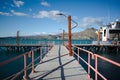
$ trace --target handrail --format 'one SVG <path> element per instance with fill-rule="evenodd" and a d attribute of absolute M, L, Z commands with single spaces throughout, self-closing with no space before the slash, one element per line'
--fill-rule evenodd
<path fill-rule="evenodd" d="M 120 63 L 118 63 L 109 59 L 104 57 L 97 54 L 95 54 L 93 55 L 101 59 L 110 63 L 119 67 L 120 67 Z"/>
<path fill-rule="evenodd" d="M 98 58 L 99 58 L 110 63 L 119 67 L 120 67 L 120 63 L 114 61 L 99 55 L 84 49 L 73 45 L 71 46 L 74 47 L 78 49 L 76 54 L 73 50 L 73 52 L 78 58 L 78 63 L 80 58 L 84 63 L 88 65 L 88 76 L 90 79 L 90 67 L 95 73 L 95 80 L 98 80 L 98 75 L 102 78 L 104 79 L 102 80 L 106 80 L 108 79 L 104 77 L 98 70 Z M 81 50 L 87 53 L 88 55 L 88 62 L 83 59 L 83 58 L 79 56 L 80 50 Z M 95 59 L 95 69 L 94 67 L 90 65 L 90 57 L 91 57 L 93 58 L 91 59 Z M 78 53 L 78 54 L 77 55 L 77 53 Z M 91 55 L 91 56 L 90 56 L 90 55 Z"/>
<path fill-rule="evenodd" d="M 40 58 L 40 62 L 42 62 L 42 55 L 45 55 L 41 53 L 44 53 L 42 51 L 42 47 L 37 47 L 39 48 L 36 48 L 30 51 L 26 52 L 25 53 L 20 55 L 8 60 L 4 61 L 0 63 L 0 67 L 12 62 L 17 59 L 22 58 L 20 57 L 24 57 L 24 69 L 23 69 L 19 72 L 15 74 L 12 75 L 12 78 L 11 80 L 15 80 L 24 70 L 24 74 L 23 79 L 26 80 L 27 78 L 27 71 L 29 66 L 32 65 L 32 72 L 34 73 L 35 72 L 34 67 L 35 66 L 34 63 L 36 60 Z M 54 45 L 54 43 L 48 43 L 48 45 L 47 43 L 48 47 L 43 47 L 45 48 L 45 52 L 46 54 L 48 50 L 49 51 Z M 40 50 L 40 56 L 38 56 L 34 61 L 34 51 L 38 51 L 36 50 Z M 27 65 L 26 61 L 27 63 L 27 58 L 26 60 L 27 55 L 28 57 L 32 57 L 32 62 L 28 65 Z M 10 79 L 11 77 L 11 76 L 9 77 Z"/>

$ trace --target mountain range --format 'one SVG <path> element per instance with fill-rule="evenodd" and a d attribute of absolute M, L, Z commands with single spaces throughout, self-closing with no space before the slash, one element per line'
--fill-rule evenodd
<path fill-rule="evenodd" d="M 89 28 L 85 29 L 85 30 L 80 32 L 72 33 L 72 39 L 87 39 L 96 40 L 97 38 L 97 34 L 95 33 L 97 29 L 93 28 Z M 61 33 L 54 35 L 50 34 L 46 35 L 48 34 L 44 35 L 38 35 L 24 36 L 20 36 L 20 38 L 31 39 L 43 39 L 41 40 L 50 39 L 54 39 L 52 40 L 58 39 L 62 39 L 62 33 Z M 65 33 L 65 37 L 63 38 L 68 39 L 68 33 Z M 15 36 L 13 37 L 1 37 L 4 38 L 15 38 Z"/>
<path fill-rule="evenodd" d="M 85 29 L 85 30 L 80 32 L 72 33 L 72 39 L 89 39 L 96 40 L 97 38 L 97 34 L 95 33 L 97 29 L 93 28 L 89 28 Z M 40 39 L 62 39 L 62 33 L 54 35 L 52 35 L 48 34 L 50 35 L 41 35 L 27 36 L 22 36 L 25 38 Z M 68 39 L 68 33 L 65 33 L 65 37 L 63 38 Z"/>

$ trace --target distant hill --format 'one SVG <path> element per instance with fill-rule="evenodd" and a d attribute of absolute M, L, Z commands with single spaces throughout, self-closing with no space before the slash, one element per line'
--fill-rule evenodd
<path fill-rule="evenodd" d="M 93 28 L 87 28 L 86 30 L 79 32 L 76 33 L 72 33 L 72 39 L 89 39 L 96 40 L 97 38 L 97 37 L 96 33 L 95 33 L 97 29 Z M 62 32 L 61 34 L 51 35 L 39 35 L 25 36 L 20 36 L 21 38 L 28 39 L 43 39 L 41 40 L 50 39 L 59 39 L 60 38 L 61 40 L 62 36 Z M 69 34 L 65 33 L 65 39 L 68 39 L 68 35 Z M 4 37 L 7 38 L 16 38 L 14 37 Z"/>
<path fill-rule="evenodd" d="M 78 39 L 89 39 L 96 40 L 97 38 L 97 34 L 95 32 L 98 30 L 94 28 L 87 28 L 86 30 L 79 32 L 73 34 L 73 38 Z"/>

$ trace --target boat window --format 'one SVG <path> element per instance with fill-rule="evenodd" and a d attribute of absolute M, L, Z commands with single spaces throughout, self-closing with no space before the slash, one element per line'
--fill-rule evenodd
<path fill-rule="evenodd" d="M 106 36 L 106 30 L 104 30 L 104 36 Z"/>

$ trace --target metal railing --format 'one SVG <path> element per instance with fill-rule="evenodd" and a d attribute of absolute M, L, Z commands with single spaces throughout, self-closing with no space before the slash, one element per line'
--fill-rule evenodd
<path fill-rule="evenodd" d="M 44 40 L 20 40 L 19 43 L 19 45 L 43 45 L 41 44 L 45 45 L 47 43 L 51 43 L 55 40 L 48 40 L 50 41 Z M 0 40 L 0 45 L 17 45 L 16 40 L 12 39 L 14 40 L 10 40 L 6 38 L 5 40 Z"/>
<path fill-rule="evenodd" d="M 74 55 L 72 56 L 76 55 L 77 57 L 78 63 L 79 63 L 81 59 L 87 66 L 88 70 L 87 69 L 88 77 L 89 79 L 90 77 L 90 69 L 92 69 L 95 73 L 95 80 L 98 80 L 98 74 L 103 80 L 107 80 L 107 78 L 102 75 L 98 70 L 98 58 L 110 63 L 116 66 L 120 67 L 120 63 L 114 61 L 99 55 L 84 49 L 76 46 L 72 45 L 72 48 L 77 48 L 77 52 L 73 51 L 72 51 Z M 87 61 L 84 59 L 79 55 L 81 50 L 82 51 L 83 51 L 87 53 L 88 55 L 88 61 Z M 95 61 L 94 65 L 95 63 L 95 67 L 92 66 L 90 62 L 91 62 L 91 57 L 94 61 L 95 59 Z M 67 44 L 65 44 L 66 48 L 69 49 Z"/>
<path fill-rule="evenodd" d="M 39 59 L 40 59 L 40 64 L 42 61 L 42 56 L 46 54 L 47 53 L 47 51 L 51 50 L 51 49 L 54 45 L 54 43 L 48 43 L 46 47 L 40 47 L 32 50 L 28 52 L 24 52 L 26 53 L 20 55 L 8 60 L 4 61 L 0 63 L 0 67 L 12 62 L 15 60 L 16 60 L 23 57 L 24 59 L 24 69 L 23 69 L 17 73 L 13 74 L 13 75 L 6 78 L 7 79 L 11 78 L 11 80 L 16 80 L 18 76 L 24 72 L 24 74 L 23 79 L 26 80 L 28 77 L 27 70 L 31 68 L 32 68 L 32 73 L 36 72 L 35 71 L 34 66 L 35 66 L 34 62 Z M 34 53 L 35 55 L 34 51 L 36 51 L 39 50 L 40 52 L 40 56 L 38 56 L 35 60 L 34 57 Z M 27 64 L 27 57 L 31 57 L 32 61 L 28 66 Z M 43 54 L 42 48 L 44 48 L 44 52 L 45 54 Z M 30 66 L 31 66 L 31 67 L 30 68 Z"/>
<path fill-rule="evenodd" d="M 87 71 L 89 79 L 90 77 L 90 67 L 95 73 L 95 80 L 98 80 L 98 74 L 103 80 L 107 80 L 107 78 L 102 75 L 98 70 L 98 58 L 110 63 L 119 67 L 120 67 L 120 63 L 118 63 L 114 61 L 99 55 L 89 51 L 76 46 L 74 46 L 72 47 L 77 48 L 77 53 L 73 51 L 73 52 L 77 57 L 79 63 L 80 59 L 86 64 L 87 64 L 88 68 L 88 73 Z M 80 57 L 79 53 L 80 55 L 80 51 L 83 51 L 87 53 L 88 55 L 88 61 L 85 60 L 81 57 Z M 94 60 L 95 60 L 95 68 L 90 64 L 91 60 L 90 62 L 91 58 Z"/>

